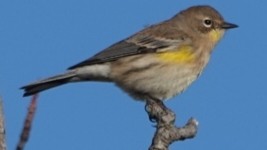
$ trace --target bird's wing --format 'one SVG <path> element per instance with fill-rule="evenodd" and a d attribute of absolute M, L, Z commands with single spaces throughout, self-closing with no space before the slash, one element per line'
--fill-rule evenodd
<path fill-rule="evenodd" d="M 112 45 L 109 47 L 98 53 L 92 57 L 77 64 L 68 68 L 69 69 L 75 69 L 75 68 L 84 66 L 108 62 L 116 60 L 123 57 L 140 54 L 148 53 L 152 53 L 160 51 L 164 51 L 170 49 L 175 46 L 177 46 L 185 39 L 182 35 L 178 38 L 165 38 L 154 36 L 153 36 L 146 34 L 135 34 L 129 38 L 121 41 Z"/>

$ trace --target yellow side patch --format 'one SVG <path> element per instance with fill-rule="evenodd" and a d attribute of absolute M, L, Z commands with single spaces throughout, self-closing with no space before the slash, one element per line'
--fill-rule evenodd
<path fill-rule="evenodd" d="M 168 51 L 160 53 L 158 53 L 159 58 L 167 62 L 180 63 L 187 63 L 191 62 L 195 60 L 195 56 L 192 50 L 192 47 L 188 46 L 181 46 L 178 50 Z"/>

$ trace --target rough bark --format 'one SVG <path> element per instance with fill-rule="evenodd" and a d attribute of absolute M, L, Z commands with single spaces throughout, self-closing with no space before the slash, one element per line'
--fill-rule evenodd
<path fill-rule="evenodd" d="M 20 138 L 17 146 L 16 150 L 23 150 L 25 145 L 27 142 L 29 138 L 31 129 L 34 116 L 36 112 L 37 100 L 37 95 L 34 95 L 32 98 L 30 105 L 28 109 L 28 111 L 24 124 Z"/>
<path fill-rule="evenodd" d="M 1 97 L 0 98 L 0 150 L 6 150 L 6 146 L 5 133 L 5 127 L 4 118 L 3 105 Z"/>

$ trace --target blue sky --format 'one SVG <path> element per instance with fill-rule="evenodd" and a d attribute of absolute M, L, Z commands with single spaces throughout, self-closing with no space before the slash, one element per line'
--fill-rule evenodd
<path fill-rule="evenodd" d="M 169 18 L 181 10 L 193 5 L 208 4 L 218 9 L 227 21 L 238 24 L 239 28 L 227 32 L 224 38 L 218 45 L 215 50 L 208 66 L 200 78 L 184 93 L 165 103 L 177 113 L 176 125 L 182 125 L 192 116 L 198 119 L 200 124 L 197 136 L 193 139 L 172 144 L 170 149 L 197 149 L 234 150 L 238 149 L 247 150 L 255 149 L 260 150 L 265 150 L 267 146 L 266 139 L 267 127 L 267 94 L 266 79 L 267 75 L 266 40 L 267 30 L 266 8 L 267 2 L 262 0 L 254 1 L 212 0 L 194 0 L 188 1 L 172 0 L 168 1 L 156 0 L 137 0 L 131 1 L 107 0 L 40 0 L 36 1 L 28 0 L 2 0 L 0 4 L 0 48 L 1 52 L 0 69 L 0 94 L 4 101 L 8 149 L 14 149 L 18 139 L 26 113 L 30 98 L 23 98 L 19 87 L 33 81 L 59 73 L 64 72 L 66 68 L 75 64 L 93 55 L 104 48 L 138 31 L 146 26 Z M 134 101 L 127 95 L 112 84 L 88 82 L 67 85 L 42 93 L 39 98 L 38 109 L 36 114 L 30 139 L 26 146 L 26 150 L 66 149 L 70 150 L 75 149 L 81 150 L 96 149 L 126 149 L 130 150 L 145 149 L 149 146 L 154 132 L 153 124 L 148 119 L 143 103 Z"/>

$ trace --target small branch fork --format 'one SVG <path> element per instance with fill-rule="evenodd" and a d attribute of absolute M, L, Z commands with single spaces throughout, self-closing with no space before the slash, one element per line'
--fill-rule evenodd
<path fill-rule="evenodd" d="M 175 124 L 175 115 L 173 111 L 166 107 L 162 101 L 153 99 L 150 99 L 146 101 L 146 105 L 145 109 L 148 114 L 151 121 L 156 122 L 156 131 L 153 138 L 151 146 L 150 145 L 149 150 L 168 150 L 169 145 L 176 141 L 179 141 L 192 138 L 196 135 L 197 131 L 198 124 L 197 120 L 193 118 L 189 119 L 185 126 L 183 127 L 176 127 Z"/>

